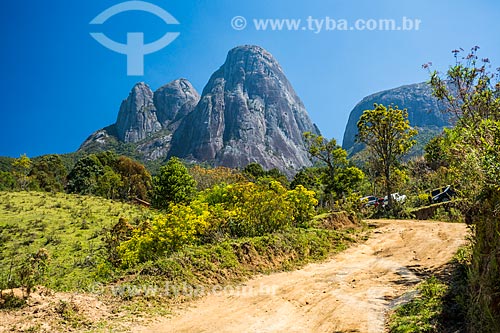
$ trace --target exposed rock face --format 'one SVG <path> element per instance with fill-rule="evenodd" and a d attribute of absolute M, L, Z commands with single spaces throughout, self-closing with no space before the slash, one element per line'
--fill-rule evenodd
<path fill-rule="evenodd" d="M 358 132 L 357 127 L 357 123 L 364 110 L 373 109 L 374 103 L 381 104 L 387 106 L 391 104 L 397 105 L 400 109 L 407 108 L 409 117 L 410 125 L 428 130 L 439 132 L 443 127 L 450 126 L 451 123 L 449 117 L 441 112 L 444 108 L 432 95 L 431 87 L 425 83 L 415 84 L 407 85 L 373 94 L 365 98 L 355 106 L 350 115 L 343 138 L 343 148 L 347 150 L 352 149 L 353 153 L 360 150 L 363 146 L 355 144 L 355 138 Z"/>
<path fill-rule="evenodd" d="M 134 86 L 127 99 L 122 102 L 116 123 L 116 127 L 118 138 L 122 141 L 127 143 L 132 142 L 137 142 L 145 138 L 150 134 L 159 131 L 162 127 L 157 118 L 155 106 L 153 102 L 153 93 L 149 86 L 144 83 L 139 83 Z"/>
<path fill-rule="evenodd" d="M 158 89 L 154 94 L 154 104 L 157 110 L 157 117 L 159 121 L 164 128 L 170 127 L 174 123 L 183 118 L 195 108 L 200 99 L 198 92 L 194 88 L 188 80 L 184 79 L 180 79 L 173 81 Z"/>
<path fill-rule="evenodd" d="M 185 118 L 177 131 L 173 134 L 172 147 L 169 155 L 231 167 L 243 167 L 251 162 L 258 162 L 268 169 L 275 167 L 288 173 L 310 164 L 302 136 L 303 132 L 309 131 L 319 134 L 317 127 L 312 124 L 302 103 L 284 74 L 282 68 L 270 53 L 257 46 L 240 46 L 230 51 L 224 64 L 213 74 L 205 88 L 196 109 Z"/>
<path fill-rule="evenodd" d="M 153 93 L 149 86 L 144 83 L 139 83 L 134 86 L 127 99 L 122 102 L 116 123 L 93 133 L 81 146 L 80 150 L 94 151 L 111 149 L 116 150 L 121 143 L 129 143 L 136 144 L 134 148 L 140 158 L 147 161 L 164 158 L 168 153 L 172 136 L 171 132 L 177 128 L 181 120 L 194 109 L 200 98 L 199 94 L 187 79 L 178 79 L 167 84 Z M 125 149 L 118 153 L 127 153 Z"/>
<path fill-rule="evenodd" d="M 121 106 L 116 124 L 111 125 L 92 134 L 81 146 L 80 150 L 91 151 L 113 149 L 119 153 L 134 154 L 144 161 L 162 159 L 167 156 L 176 156 L 198 162 L 203 162 L 231 167 L 243 167 L 252 162 L 258 162 L 267 169 L 277 168 L 290 175 L 310 163 L 303 139 L 303 132 L 309 131 L 319 135 L 319 130 L 310 120 L 303 104 L 293 89 L 280 66 L 270 53 L 257 46 L 240 46 L 230 51 L 223 66 L 213 74 L 200 97 L 189 81 L 182 79 L 173 81 L 154 92 L 144 83 L 137 84 Z"/>

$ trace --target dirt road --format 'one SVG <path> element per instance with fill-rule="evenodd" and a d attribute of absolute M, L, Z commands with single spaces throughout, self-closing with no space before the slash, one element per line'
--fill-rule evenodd
<path fill-rule="evenodd" d="M 466 226 L 461 224 L 409 221 L 376 221 L 379 226 L 367 242 L 353 247 L 322 263 L 309 265 L 300 270 L 257 277 L 236 290 L 218 292 L 199 299 L 185 309 L 179 310 L 170 318 L 163 319 L 141 332 L 363 332 L 372 333 L 384 331 L 384 317 L 387 310 L 403 299 L 410 297 L 407 293 L 419 280 L 420 272 L 432 272 L 447 263 L 464 241 Z"/>

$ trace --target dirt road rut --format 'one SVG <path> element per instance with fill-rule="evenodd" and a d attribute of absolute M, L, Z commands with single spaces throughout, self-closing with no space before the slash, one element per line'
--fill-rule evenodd
<path fill-rule="evenodd" d="M 378 224 L 379 228 L 375 230 L 367 242 L 355 246 L 322 263 L 308 265 L 300 270 L 261 276 L 247 282 L 239 292 L 219 292 L 194 301 L 185 309 L 178 310 L 171 318 L 165 318 L 147 328 L 140 330 L 144 332 L 362 332 L 372 333 L 384 331 L 384 318 L 388 309 L 409 296 L 408 292 L 419 282 L 421 273 L 434 271 L 448 262 L 463 243 L 467 232 L 464 224 L 433 222 L 388 220 L 372 222 Z"/>

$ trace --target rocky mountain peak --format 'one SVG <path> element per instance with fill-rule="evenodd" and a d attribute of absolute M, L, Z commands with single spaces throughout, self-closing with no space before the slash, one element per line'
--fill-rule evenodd
<path fill-rule="evenodd" d="M 274 57 L 267 51 L 261 47 L 252 45 L 245 45 L 236 47 L 229 51 L 223 69 L 234 74 L 241 73 L 269 73 L 273 72 L 282 74 L 283 72 L 281 67 Z"/>
<path fill-rule="evenodd" d="M 156 114 L 156 109 L 153 100 L 153 93 L 150 87 L 146 84 L 142 82 L 136 84 L 132 89 L 127 98 L 122 102 L 116 123 L 116 130 L 119 139 L 124 142 L 136 142 L 146 138 L 148 134 L 161 130 L 161 125 L 158 120 Z"/>
<path fill-rule="evenodd" d="M 165 85 L 158 89 L 154 94 L 153 101 L 157 111 L 157 118 L 163 127 L 169 127 L 171 123 L 183 118 L 184 117 L 195 108 L 200 99 L 200 95 L 188 80 L 183 78 L 180 78 Z"/>
<path fill-rule="evenodd" d="M 277 168 L 289 175 L 310 164 L 302 134 L 307 131 L 319 134 L 319 130 L 311 121 L 302 102 L 295 92 L 276 59 L 267 51 L 259 46 L 245 45 L 230 50 L 223 65 L 212 75 L 200 96 L 189 81 L 181 78 L 166 84 L 153 93 L 150 87 L 142 82 L 135 85 L 127 98 L 122 102 L 116 123 L 92 134 L 79 149 L 89 151 L 112 149 L 123 146 L 124 151 L 130 151 L 130 145 L 121 146 L 122 143 L 132 143 L 136 154 L 144 161 L 163 159 L 169 156 L 177 156 L 188 160 L 236 168 L 242 168 L 252 162 L 258 162 L 267 169 Z"/>
<path fill-rule="evenodd" d="M 242 167 L 252 162 L 258 162 L 266 168 L 278 168 L 288 173 L 310 164 L 302 137 L 303 131 L 319 132 L 309 118 L 302 102 L 296 94 L 279 64 L 272 55 L 261 47 L 248 45 L 234 48 L 228 53 L 225 63 L 213 74 L 205 88 L 196 109 L 186 117 L 178 130 L 174 133 L 170 155 L 232 167 Z"/>
<path fill-rule="evenodd" d="M 358 132 L 357 127 L 357 123 L 364 110 L 373 109 L 375 103 L 381 104 L 388 106 L 391 104 L 396 105 L 401 109 L 407 108 L 410 125 L 419 128 L 420 132 L 424 133 L 429 131 L 435 134 L 439 133 L 444 127 L 452 125 L 449 117 L 441 112 L 445 107 L 432 95 L 432 89 L 426 82 L 414 84 L 406 85 L 372 94 L 362 99 L 353 109 L 350 114 L 343 138 L 343 148 L 347 150 L 351 150 L 351 153 L 355 153 L 362 149 L 363 145 L 357 144 L 355 140 Z"/>

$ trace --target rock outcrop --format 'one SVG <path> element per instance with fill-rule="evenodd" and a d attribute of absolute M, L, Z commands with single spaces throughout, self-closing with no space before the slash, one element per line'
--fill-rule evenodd
<path fill-rule="evenodd" d="M 407 85 L 373 94 L 365 98 L 357 104 L 351 112 L 349 118 L 344 134 L 343 141 L 343 148 L 354 153 L 362 149 L 362 145 L 356 144 L 355 139 L 358 132 L 357 127 L 357 123 L 364 110 L 373 109 L 375 103 L 387 106 L 391 104 L 396 105 L 401 109 L 407 108 L 409 117 L 410 125 L 419 128 L 423 132 L 429 131 L 439 133 L 445 126 L 450 126 L 451 122 L 449 116 L 441 112 L 444 108 L 442 104 L 438 102 L 436 98 L 432 96 L 432 91 L 430 87 L 427 83 L 419 83 L 415 84 Z"/>
<path fill-rule="evenodd" d="M 172 125 L 181 120 L 195 108 L 200 99 L 200 95 L 188 80 L 180 78 L 165 85 L 158 89 L 154 94 L 153 101 L 156 108 L 157 117 L 163 128 L 167 128 L 172 129 Z"/>
<path fill-rule="evenodd" d="M 158 120 L 155 106 L 153 102 L 153 93 L 149 86 L 142 82 L 135 85 L 129 95 L 128 98 L 123 101 L 120 108 L 115 126 L 117 131 L 118 139 L 126 143 L 133 142 L 137 142 L 146 138 L 149 134 L 157 132 L 162 128 Z"/>
<path fill-rule="evenodd" d="M 302 102 L 295 92 L 279 64 L 269 52 L 257 46 L 240 46 L 230 51 L 225 62 L 212 76 L 203 91 L 201 99 L 194 111 L 187 116 L 173 136 L 170 155 L 197 161 L 202 161 L 230 167 L 242 167 L 252 162 L 258 162 L 268 169 L 277 168 L 287 173 L 291 173 L 310 163 L 303 141 L 303 133 L 307 131 L 319 134 L 319 130 L 311 121 Z"/>
<path fill-rule="evenodd" d="M 295 92 L 279 64 L 270 53 L 258 46 L 239 46 L 230 51 L 224 64 L 212 75 L 201 96 L 186 79 L 175 80 L 153 92 L 144 82 L 135 85 L 127 99 L 122 102 L 116 123 L 92 134 L 81 146 L 80 150 L 91 151 L 112 149 L 120 153 L 132 152 L 143 161 L 163 159 L 170 156 L 177 156 L 188 160 L 232 167 L 243 167 L 252 162 L 258 162 L 267 169 L 277 168 L 289 175 L 310 163 L 302 135 L 307 131 L 319 134 L 319 130 L 311 121 L 302 102 Z"/>
<path fill-rule="evenodd" d="M 138 83 L 133 87 L 127 99 L 122 102 L 116 123 L 93 133 L 81 146 L 79 150 L 88 151 L 115 150 L 119 153 L 129 155 L 131 150 L 137 153 L 136 158 L 147 161 L 165 158 L 170 148 L 172 133 L 178 126 L 181 120 L 188 114 L 193 111 L 200 98 L 199 94 L 189 81 L 181 78 L 173 81 L 153 92 L 146 83 Z M 132 149 L 129 148 L 132 143 Z"/>

